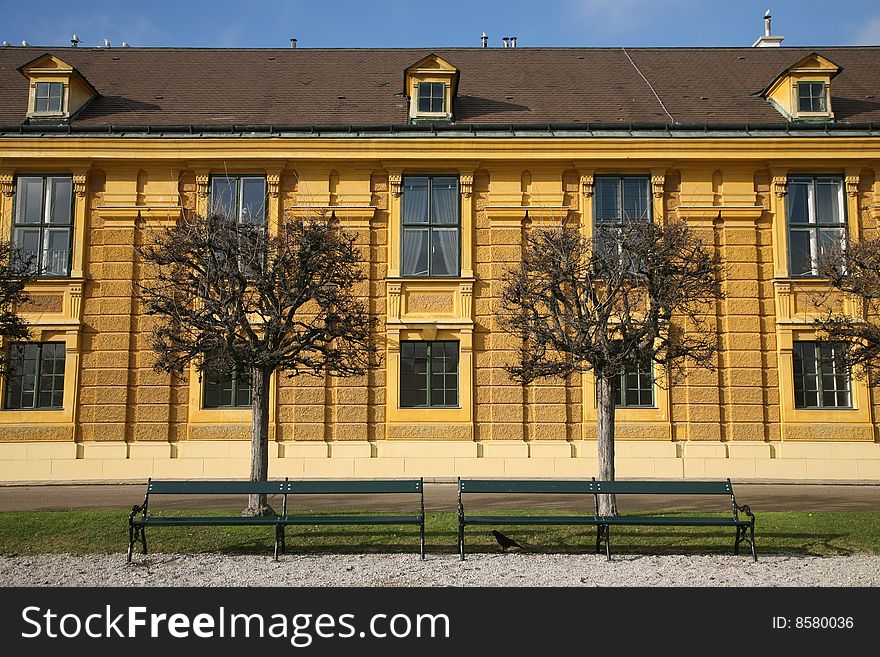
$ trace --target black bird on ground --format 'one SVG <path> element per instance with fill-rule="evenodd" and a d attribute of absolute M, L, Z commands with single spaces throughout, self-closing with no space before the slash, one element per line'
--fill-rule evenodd
<path fill-rule="evenodd" d="M 496 530 L 492 530 L 491 534 L 492 533 L 496 540 L 502 548 L 502 552 L 506 552 L 508 548 L 515 547 L 523 550 L 526 549 L 515 541 L 504 534 Z"/>

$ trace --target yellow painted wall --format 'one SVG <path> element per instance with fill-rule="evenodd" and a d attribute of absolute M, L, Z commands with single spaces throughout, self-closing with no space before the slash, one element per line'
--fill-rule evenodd
<path fill-rule="evenodd" d="M 23 309 L 38 339 L 63 340 L 67 346 L 65 408 L 60 411 L 0 411 L 0 480 L 98 480 L 247 475 L 249 410 L 201 410 L 200 382 L 153 371 L 148 337 L 155 320 L 141 314 L 130 283 L 145 276 L 134 247 L 185 210 L 205 211 L 211 173 L 255 173 L 268 176 L 270 227 L 291 216 L 331 216 L 355 236 L 369 265 L 369 280 L 356 291 L 382 321 L 375 337 L 383 349 L 383 367 L 357 379 L 275 376 L 272 387 L 270 476 L 591 476 L 595 474 L 595 400 L 590 376 L 518 386 L 503 371 L 515 356 L 516 341 L 498 329 L 497 306 L 503 272 L 519 260 L 523 230 L 560 219 L 591 231 L 593 177 L 607 172 L 651 175 L 655 219 L 683 217 L 725 262 L 724 297 L 714 315 L 722 338 L 715 371 L 695 370 L 656 393 L 656 408 L 623 410 L 618 414 L 619 476 L 880 480 L 876 392 L 853 380 L 854 410 L 794 410 L 792 397 L 791 350 L 794 339 L 810 339 L 815 283 L 787 277 L 784 182 L 789 173 L 837 173 L 845 177 L 850 237 L 875 236 L 880 212 L 880 140 L 841 138 L 763 139 L 456 139 L 290 140 L 248 139 L 7 139 L 0 143 L 0 230 L 10 235 L 14 176 L 30 172 L 72 173 L 76 185 L 72 278 L 34 283 L 32 306 Z M 400 278 L 401 179 L 409 173 L 451 173 L 460 177 L 462 194 L 462 277 L 452 280 Z M 421 410 L 397 408 L 398 340 L 435 338 L 461 341 L 460 408 Z"/>

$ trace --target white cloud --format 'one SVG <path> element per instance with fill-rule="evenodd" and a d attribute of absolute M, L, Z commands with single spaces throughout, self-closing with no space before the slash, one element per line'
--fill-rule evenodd
<path fill-rule="evenodd" d="M 868 19 L 856 33 L 856 35 L 852 43 L 855 45 L 880 45 L 880 15 Z"/>

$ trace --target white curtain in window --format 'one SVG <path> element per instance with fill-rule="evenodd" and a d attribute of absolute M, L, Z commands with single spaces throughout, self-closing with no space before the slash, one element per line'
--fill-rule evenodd
<path fill-rule="evenodd" d="M 428 240 L 428 229 L 420 229 L 418 230 L 408 230 L 404 231 L 403 242 L 403 275 L 423 276 L 428 274 L 428 260 L 427 256 Z"/>
<path fill-rule="evenodd" d="M 450 182 L 435 182 L 432 195 L 432 218 L 434 224 L 458 224 L 458 195 L 455 182 Z"/>
<path fill-rule="evenodd" d="M 428 223 L 428 200 L 427 179 L 409 182 L 404 190 L 403 199 L 403 217 L 404 223 Z"/>
<path fill-rule="evenodd" d="M 458 274 L 458 233 L 457 229 L 435 229 L 433 231 L 432 258 L 432 274 L 438 276 L 454 276 Z"/>

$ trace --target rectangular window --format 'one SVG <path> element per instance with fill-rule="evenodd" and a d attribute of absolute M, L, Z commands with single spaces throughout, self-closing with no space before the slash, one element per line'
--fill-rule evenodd
<path fill-rule="evenodd" d="M 798 94 L 798 112 L 809 112 L 822 113 L 826 112 L 826 95 L 825 84 L 822 82 L 799 82 L 797 86 Z"/>
<path fill-rule="evenodd" d="M 650 178 L 646 176 L 597 176 L 594 181 L 594 219 L 597 224 L 620 224 L 629 221 L 652 221 L 652 212 L 650 186 Z"/>
<path fill-rule="evenodd" d="M 622 264 L 622 256 L 619 243 L 620 227 L 631 222 L 652 221 L 652 209 L 650 185 L 650 178 L 646 176 L 597 176 L 594 181 L 594 234 L 593 251 L 596 263 L 616 269 Z M 632 262 L 625 266 L 634 274 L 640 269 L 638 263 Z"/>
<path fill-rule="evenodd" d="M 445 84 L 438 82 L 421 82 L 418 86 L 418 113 L 441 113 L 445 112 Z"/>
<path fill-rule="evenodd" d="M 211 181 L 211 200 L 210 207 L 212 213 L 236 218 L 239 222 L 250 222 L 260 224 L 265 223 L 266 203 L 266 178 L 262 176 L 212 176 Z"/>
<path fill-rule="evenodd" d="M 7 386 L 5 404 L 5 409 L 63 409 L 65 357 L 65 343 L 17 343 L 10 346 L 10 372 L 7 378 Z"/>
<path fill-rule="evenodd" d="M 844 344 L 828 344 L 813 342 L 795 342 L 793 350 L 795 408 L 851 408 L 851 403 L 849 371 L 842 359 Z"/>
<path fill-rule="evenodd" d="M 614 379 L 614 398 L 616 407 L 654 407 L 654 387 L 652 366 L 649 362 L 640 366 L 634 371 L 624 371 Z"/>
<path fill-rule="evenodd" d="M 460 203 L 458 178 L 454 176 L 406 176 L 403 181 L 402 224 L 402 276 L 415 276 L 456 277 L 460 272 Z"/>
<path fill-rule="evenodd" d="M 404 408 L 425 407 L 457 407 L 459 403 L 458 387 L 459 383 L 459 341 L 402 341 L 400 355 L 400 406 Z"/>
<path fill-rule="evenodd" d="M 69 277 L 73 215 L 73 195 L 72 178 L 68 176 L 18 176 L 16 183 L 13 241 L 25 257 L 31 258 L 32 268 L 41 276 L 54 277 Z"/>
<path fill-rule="evenodd" d="M 789 272 L 792 277 L 818 276 L 821 256 L 836 248 L 845 248 L 846 236 L 846 214 L 842 179 L 838 176 L 791 176 L 788 181 L 787 214 L 789 241 Z"/>
<path fill-rule="evenodd" d="M 34 109 L 35 113 L 58 113 L 62 112 L 63 89 L 63 83 L 57 82 L 37 82 L 35 86 L 35 104 Z"/>
<path fill-rule="evenodd" d="M 228 376 L 205 377 L 203 408 L 227 408 L 250 407 L 252 402 L 252 372 L 241 372 L 235 368 Z"/>

